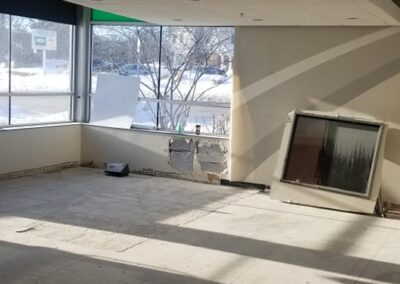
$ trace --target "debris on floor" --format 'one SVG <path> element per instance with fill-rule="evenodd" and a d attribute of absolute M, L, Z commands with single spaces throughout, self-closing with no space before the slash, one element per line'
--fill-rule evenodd
<path fill-rule="evenodd" d="M 118 177 L 123 177 L 128 176 L 130 172 L 129 165 L 126 163 L 107 163 L 106 166 L 106 168 L 104 172 L 106 175 Z"/>
<path fill-rule="evenodd" d="M 35 227 L 29 227 L 29 228 L 17 230 L 14 232 L 19 233 L 24 233 L 29 232 L 35 230 Z"/>

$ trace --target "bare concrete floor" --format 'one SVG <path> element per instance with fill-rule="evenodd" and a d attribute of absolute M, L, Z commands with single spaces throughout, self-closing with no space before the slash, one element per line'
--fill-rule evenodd
<path fill-rule="evenodd" d="M 106 177 L 98 170 L 80 168 L 59 172 L 0 182 L 0 283 L 167 283 L 400 283 L 400 225 L 399 221 L 286 204 L 272 201 L 267 196 L 256 191 L 134 175 L 126 178 L 116 178 Z"/>

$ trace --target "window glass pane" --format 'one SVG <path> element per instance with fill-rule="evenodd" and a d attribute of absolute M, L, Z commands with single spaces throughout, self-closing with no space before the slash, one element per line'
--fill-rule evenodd
<path fill-rule="evenodd" d="M 72 26 L 69 25 L 22 17 L 12 16 L 12 68 L 11 87 L 13 92 L 71 92 L 71 52 Z"/>
<path fill-rule="evenodd" d="M 162 47 L 161 90 L 161 98 L 171 100 L 181 100 L 189 102 L 219 102 L 230 103 L 232 94 L 232 73 L 233 39 L 234 29 L 223 27 L 163 27 Z"/>
<path fill-rule="evenodd" d="M 141 101 L 139 101 L 135 112 L 133 125 L 136 126 L 147 128 L 154 129 L 156 128 L 157 118 L 157 102 Z"/>
<path fill-rule="evenodd" d="M 225 27 L 175 27 L 94 25 L 93 30 L 91 92 L 95 92 L 97 77 L 99 73 L 114 74 L 129 76 L 137 76 L 141 78 L 140 97 L 153 99 L 160 98 L 160 103 L 146 100 L 139 101 L 136 109 L 133 126 L 156 128 L 174 131 L 178 130 L 188 132 L 195 132 L 196 125 L 201 125 L 201 134 L 229 135 L 230 103 L 233 89 L 232 84 L 232 73 L 233 41 L 234 29 Z M 204 105 L 204 103 L 222 103 L 221 107 Z M 182 104 L 171 101 L 184 101 Z M 163 38 L 159 38 L 161 29 Z"/>
<path fill-rule="evenodd" d="M 112 74 L 117 74 L 125 76 L 139 76 L 141 80 L 140 92 L 139 97 L 157 98 L 159 70 L 159 51 L 160 27 L 146 26 L 109 26 L 95 25 L 93 29 L 92 73 L 91 90 L 93 94 L 96 89 L 97 74 L 101 73 Z"/>
<path fill-rule="evenodd" d="M 9 110 L 9 98 L 7 97 L 0 97 L 0 125 L 6 125 L 8 124 Z"/>
<path fill-rule="evenodd" d="M 50 122 L 64 122 L 70 120 L 70 104 L 71 96 L 28 96 L 26 97 L 12 97 L 11 104 L 11 123 L 14 124 L 45 123 Z"/>
<path fill-rule="evenodd" d="M 367 188 L 372 166 L 373 159 L 379 131 L 379 126 L 320 118 L 301 116 L 297 116 L 284 175 L 284 180 L 339 189 L 351 193 L 356 193 L 363 194 L 367 193 Z"/>
<path fill-rule="evenodd" d="M 166 102 L 164 103 L 160 103 L 160 128 L 164 130 L 191 132 L 196 132 L 196 125 L 200 125 L 201 134 L 220 135 L 229 135 L 230 108 L 225 108 L 206 106 L 195 106 L 197 105 L 170 103 Z"/>
<path fill-rule="evenodd" d="M 9 62 L 9 16 L 4 14 L 0 14 L 0 92 L 8 92 L 9 90 L 9 68 L 8 70 Z"/>
<path fill-rule="evenodd" d="M 157 102 L 153 101 L 149 101 L 139 100 L 137 104 L 136 108 L 134 111 L 133 126 L 143 128 L 150 129 L 154 129 L 156 128 L 157 120 Z M 90 106 L 91 112 L 92 114 L 94 104 L 94 100 L 92 98 L 90 101 Z"/>

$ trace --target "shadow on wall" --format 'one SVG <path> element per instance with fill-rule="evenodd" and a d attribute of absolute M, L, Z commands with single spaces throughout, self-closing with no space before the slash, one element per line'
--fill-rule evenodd
<path fill-rule="evenodd" d="M 97 259 L 65 252 L 55 249 L 41 247 L 27 246 L 0 241 L 0 250 L 5 252 L 0 257 L 1 266 L 0 269 L 0 278 L 3 283 L 15 284 L 22 283 L 28 279 L 32 280 L 37 277 L 41 280 L 37 282 L 54 283 L 69 283 L 72 281 L 81 281 L 85 283 L 158 283 L 168 283 L 211 284 L 216 282 L 204 280 L 187 275 L 183 275 L 171 272 L 152 269 L 151 268 L 129 264 Z"/>
<path fill-rule="evenodd" d="M 82 133 L 82 143 L 83 163 L 89 163 L 93 161 L 96 166 L 102 166 L 106 163 L 119 161 L 120 162 L 129 163 L 131 169 L 136 170 L 151 169 L 153 164 L 157 164 L 160 171 L 169 172 L 175 172 L 168 164 L 167 153 L 163 153 L 161 147 L 164 142 L 168 148 L 168 137 L 163 137 L 156 139 L 152 139 L 155 137 L 150 134 L 140 133 L 138 134 L 128 130 L 119 130 L 108 128 L 93 126 L 83 126 L 84 130 Z M 150 137 L 149 140 L 145 138 Z"/>
<path fill-rule="evenodd" d="M 309 104 L 306 96 L 303 100 L 299 99 L 296 103 L 290 102 L 286 105 L 286 109 L 279 109 L 279 115 L 281 118 L 282 124 L 275 128 L 267 132 L 268 133 L 241 155 L 232 154 L 233 158 L 249 166 L 243 168 L 244 171 L 243 176 L 247 177 L 266 160 L 279 150 L 281 143 L 282 135 L 287 114 L 294 109 L 321 110 L 316 104 Z M 321 99 L 321 102 L 325 103 L 330 106 L 329 109 L 324 109 L 324 111 L 333 111 L 354 99 L 362 95 L 367 91 L 400 73 L 400 58 L 368 73 L 344 86 L 343 86 Z M 252 108 L 267 104 L 269 94 L 264 94 L 248 102 L 247 108 Z M 258 116 L 250 117 L 251 125 L 259 125 Z M 400 116 L 396 117 L 389 117 L 395 122 L 400 122 Z M 300 80 L 306 74 L 301 74 L 296 80 Z M 312 91 L 308 96 L 313 97 Z M 319 68 L 325 69 L 326 65 Z M 387 138 L 390 140 L 393 135 Z M 305 82 L 298 84 L 301 86 Z M 240 109 L 235 111 L 241 111 Z"/>
<path fill-rule="evenodd" d="M 389 128 L 388 131 L 386 140 L 385 153 L 384 158 L 390 161 L 395 164 L 400 166 L 400 129 L 393 128 Z"/>
<path fill-rule="evenodd" d="M 128 130 L 120 130 L 90 126 L 85 126 L 85 130 L 82 136 L 83 142 L 83 164 L 88 164 L 92 163 L 96 166 L 101 166 L 105 163 L 114 162 L 120 162 L 129 163 L 132 169 L 137 172 L 159 176 L 166 176 L 213 183 L 218 182 L 221 177 L 223 172 L 227 170 L 227 163 L 226 161 L 228 153 L 223 141 L 214 139 L 177 137 L 161 134 L 151 133 L 135 132 Z"/>

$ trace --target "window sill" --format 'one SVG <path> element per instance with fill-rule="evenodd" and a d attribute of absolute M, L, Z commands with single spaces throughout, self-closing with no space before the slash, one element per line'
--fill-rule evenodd
<path fill-rule="evenodd" d="M 48 123 L 36 124 L 17 125 L 13 125 L 9 126 L 9 125 L 4 126 L 0 126 L 0 131 L 4 131 L 21 130 L 31 129 L 42 128 L 58 127 L 63 126 L 79 125 L 82 123 L 74 122 L 67 122 L 69 121 L 65 122 Z"/>
<path fill-rule="evenodd" d="M 180 133 L 172 131 L 160 130 L 149 129 L 141 128 L 132 128 L 128 129 L 115 127 L 105 126 L 101 126 L 88 123 L 82 123 L 82 125 L 93 126 L 91 127 L 107 128 L 111 129 L 128 131 L 141 132 L 149 134 L 156 134 L 174 136 L 188 137 L 195 138 L 210 139 L 229 140 L 229 136 L 207 135 L 203 134 L 197 135 L 193 133 Z"/>
<path fill-rule="evenodd" d="M 207 135 L 203 134 L 197 135 L 193 133 L 180 133 L 172 131 L 160 130 L 147 129 L 141 128 L 132 128 L 128 129 L 122 128 L 94 125 L 89 123 L 71 122 L 59 122 L 55 123 L 31 124 L 24 125 L 0 126 L 0 131 L 24 130 L 28 129 L 32 129 L 45 128 L 66 126 L 79 125 L 84 125 L 93 127 L 114 129 L 117 130 L 121 130 L 137 132 L 141 132 L 149 134 L 156 134 L 174 136 L 188 137 L 195 138 L 210 139 L 229 140 L 229 136 L 215 135 Z"/>

